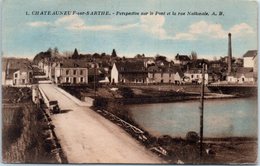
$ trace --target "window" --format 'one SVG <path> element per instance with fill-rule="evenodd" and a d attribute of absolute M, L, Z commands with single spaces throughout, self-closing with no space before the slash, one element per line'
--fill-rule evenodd
<path fill-rule="evenodd" d="M 195 77 L 193 76 L 195 75 L 191 75 L 191 78 Z"/>
<path fill-rule="evenodd" d="M 83 75 L 83 70 L 80 70 L 80 75 Z"/>
<path fill-rule="evenodd" d="M 152 76 L 153 79 L 155 77 L 155 73 L 153 73 Z"/>
<path fill-rule="evenodd" d="M 195 76 L 198 78 L 199 78 L 199 75 Z"/>
<path fill-rule="evenodd" d="M 17 72 L 15 75 L 15 78 L 19 77 L 18 76 Z"/>
<path fill-rule="evenodd" d="M 80 82 L 84 82 L 84 78 L 82 77 L 80 77 Z"/>
<path fill-rule="evenodd" d="M 66 83 L 69 83 L 69 77 L 66 77 Z"/>
<path fill-rule="evenodd" d="M 169 73 L 169 77 L 171 77 L 171 73 Z"/>
<path fill-rule="evenodd" d="M 161 73 L 161 77 L 163 77 L 163 73 Z"/>
<path fill-rule="evenodd" d="M 69 75 L 69 70 L 66 70 L 66 75 Z"/>
<path fill-rule="evenodd" d="M 73 70 L 73 74 L 76 75 L 77 71 L 75 70 Z"/>
<path fill-rule="evenodd" d="M 161 81 L 162 84 L 164 82 L 162 78 Z"/>
<path fill-rule="evenodd" d="M 25 83 L 25 79 L 22 79 L 22 83 L 24 84 Z"/>

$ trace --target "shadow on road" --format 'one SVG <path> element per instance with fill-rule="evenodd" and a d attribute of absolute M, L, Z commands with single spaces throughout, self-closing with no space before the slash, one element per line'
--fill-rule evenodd
<path fill-rule="evenodd" d="M 68 109 L 63 109 L 62 111 L 61 109 L 59 113 L 63 114 L 61 113 L 66 113 L 74 110 Z"/>

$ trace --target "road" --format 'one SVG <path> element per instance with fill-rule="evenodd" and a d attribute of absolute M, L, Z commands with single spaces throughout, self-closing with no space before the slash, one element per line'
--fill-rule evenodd
<path fill-rule="evenodd" d="M 50 84 L 41 84 L 39 85 L 48 98 L 57 99 L 60 107 L 66 113 L 55 114 L 51 116 L 54 126 L 55 124 L 55 132 L 60 141 L 62 147 L 69 163 L 162 163 L 163 161 L 149 151 L 136 140 L 134 139 L 122 129 L 108 120 L 93 111 L 88 107 L 83 107 L 79 106 L 65 95 L 57 90 L 57 86 Z"/>

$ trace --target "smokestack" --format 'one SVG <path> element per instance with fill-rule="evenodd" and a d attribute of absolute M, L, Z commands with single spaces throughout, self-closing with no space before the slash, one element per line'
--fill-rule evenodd
<path fill-rule="evenodd" d="M 228 36 L 228 75 L 232 74 L 231 73 L 232 67 L 232 52 L 231 37 L 231 33 L 229 33 Z"/>

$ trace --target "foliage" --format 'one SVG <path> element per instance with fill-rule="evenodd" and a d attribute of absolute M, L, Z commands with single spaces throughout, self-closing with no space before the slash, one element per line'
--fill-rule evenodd
<path fill-rule="evenodd" d="M 77 49 L 75 47 L 74 53 L 72 55 L 72 59 L 78 59 L 79 57 L 79 55 Z"/>
<path fill-rule="evenodd" d="M 132 89 L 128 87 L 121 87 L 118 89 L 121 94 L 124 98 L 130 98 L 134 97 L 134 93 Z"/>
<path fill-rule="evenodd" d="M 155 56 L 155 60 L 158 61 L 167 61 L 167 58 L 164 56 L 158 54 Z"/>
<path fill-rule="evenodd" d="M 114 48 L 112 51 L 111 57 L 117 57 L 117 54 Z"/>

